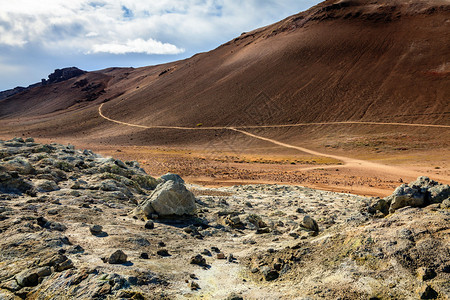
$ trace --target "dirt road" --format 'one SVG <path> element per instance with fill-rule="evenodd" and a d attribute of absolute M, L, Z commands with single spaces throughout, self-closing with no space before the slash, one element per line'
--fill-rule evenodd
<path fill-rule="evenodd" d="M 254 134 L 243 129 L 277 128 L 301 126 L 345 124 L 355 124 L 374 125 L 424 127 L 432 127 L 445 129 L 450 128 L 450 126 L 444 125 L 422 124 L 394 123 L 364 122 L 353 121 L 339 122 L 309 123 L 288 124 L 276 125 L 248 126 L 230 127 L 226 126 L 222 127 L 190 127 L 168 126 L 148 126 L 128 123 L 112 119 L 104 115 L 102 109 L 104 104 L 101 104 L 98 109 L 99 115 L 106 120 L 122 125 L 127 126 L 149 129 L 155 128 L 181 130 L 210 130 L 225 129 L 240 133 L 250 137 L 268 142 L 279 146 L 296 150 L 316 156 L 326 157 L 342 161 L 344 163 L 339 167 L 354 168 L 370 171 L 376 171 L 382 173 L 399 176 L 417 177 L 423 175 L 422 173 L 395 166 L 390 166 L 363 160 L 320 152 L 295 145 L 285 143 L 269 138 Z M 450 177 L 443 175 L 437 175 L 433 178 L 445 182 L 450 182 Z M 319 166 L 316 168 L 321 168 L 324 166 Z"/>

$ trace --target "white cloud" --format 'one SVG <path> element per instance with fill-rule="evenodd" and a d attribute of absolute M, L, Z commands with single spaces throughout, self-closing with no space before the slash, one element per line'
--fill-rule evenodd
<path fill-rule="evenodd" d="M 104 53 L 119 54 L 134 53 L 157 54 L 179 54 L 184 52 L 186 50 L 178 48 L 174 45 L 167 43 L 162 43 L 158 41 L 151 39 L 146 40 L 140 39 L 133 40 L 128 40 L 125 44 L 116 43 L 98 44 L 93 46 L 92 53 Z"/>
<path fill-rule="evenodd" d="M 104 52 L 120 54 L 133 52 L 151 54 L 181 54 L 183 49 L 200 49 L 204 51 L 205 45 L 211 45 L 216 41 L 225 42 L 224 38 L 232 38 L 238 32 L 264 25 L 300 10 L 294 7 L 305 7 L 318 1 L 311 0 L 248 0 L 244 1 L 230 0 L 162 0 L 154 1 L 132 0 L 39 0 L 16 0 L 3 3 L 0 13 L 0 46 L 23 47 L 28 44 L 39 45 L 51 52 L 55 51 L 67 53 L 95 53 Z"/>
<path fill-rule="evenodd" d="M 239 35 L 244 31 L 249 31 L 274 22 L 305 9 L 319 2 L 319 0 L 69 0 L 16 0 L 10 1 L 0 0 L 0 59 L 21 68 L 17 69 L 10 66 L 0 65 L 0 90 L 14 86 L 38 81 L 53 69 L 74 65 L 88 70 L 92 70 L 115 66 L 142 66 L 186 58 L 198 52 L 207 51 Z M 126 55 L 130 53 L 139 53 L 140 55 Z M 110 55 L 99 55 L 103 53 Z"/>

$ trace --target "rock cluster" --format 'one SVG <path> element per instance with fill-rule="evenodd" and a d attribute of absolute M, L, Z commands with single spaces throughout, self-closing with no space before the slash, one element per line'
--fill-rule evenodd
<path fill-rule="evenodd" d="M 121 248 L 124 243 L 117 243 L 109 234 L 118 235 L 115 231 L 108 233 L 104 226 L 106 217 L 114 224 L 118 210 L 123 217 L 150 199 L 156 209 L 151 213 L 163 217 L 169 215 L 193 215 L 196 210 L 195 197 L 187 190 L 181 177 L 175 174 L 167 174 L 158 180 L 150 176 L 134 161 L 124 161 L 104 157 L 89 150 L 77 150 L 72 145 L 38 144 L 31 138 L 16 138 L 0 142 L 0 247 L 2 266 L 0 270 L 0 299 L 11 299 L 33 297 L 50 297 L 46 290 L 53 291 L 51 297 L 99 299 L 112 294 L 141 299 L 139 292 L 122 290 L 135 286 L 154 284 L 164 286 L 164 281 L 148 272 L 134 271 L 138 275 L 126 278 L 90 263 L 127 267 L 133 264 L 127 254 Z M 131 241 L 140 247 L 147 247 L 152 244 L 146 239 L 141 237 Z M 151 221 L 140 224 L 140 228 L 154 229 L 156 225 Z M 170 256 L 168 249 L 160 249 L 153 255 Z M 142 259 L 150 259 L 149 253 L 143 252 Z M 73 239 L 83 242 L 83 247 L 73 243 Z M 104 248 L 109 246 L 115 245 L 117 250 L 113 251 Z M 82 283 L 83 288 L 75 288 Z M 105 257 L 104 252 L 111 254 Z"/>
<path fill-rule="evenodd" d="M 424 207 L 433 204 L 441 204 L 445 207 L 450 199 L 450 186 L 446 184 L 441 184 L 427 177 L 423 176 L 408 184 L 402 184 L 396 188 L 392 195 L 378 201 L 370 208 L 372 212 L 379 211 L 386 215 L 388 213 L 392 213 L 401 208 L 410 206 L 411 207 Z"/>
<path fill-rule="evenodd" d="M 39 144 L 30 139 L 17 138 L 0 143 L 0 299 L 154 299 L 170 299 L 178 297 L 226 299 L 252 299 L 255 294 L 249 288 L 258 283 L 257 297 L 268 299 L 292 299 L 300 295 L 313 299 L 421 299 L 433 298 L 444 299 L 449 296 L 450 258 L 448 243 L 448 224 L 450 220 L 448 187 L 424 177 L 398 188 L 393 195 L 383 200 L 317 190 L 296 186 L 270 185 L 255 185 L 212 188 L 188 185 L 177 175 L 169 173 L 157 179 L 146 174 L 137 163 L 103 157 L 88 150 L 77 150 L 73 147 L 55 144 Z"/>

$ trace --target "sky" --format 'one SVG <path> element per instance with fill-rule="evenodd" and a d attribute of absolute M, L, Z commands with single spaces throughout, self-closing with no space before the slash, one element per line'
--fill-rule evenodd
<path fill-rule="evenodd" d="M 274 23 L 317 4 L 318 0 L 38 0 L 0 0 L 0 91 L 38 82 L 56 69 L 74 66 L 84 70 L 90 71 L 113 67 L 137 67 L 153 65 L 187 58 L 197 53 L 211 50 L 245 32 Z"/>

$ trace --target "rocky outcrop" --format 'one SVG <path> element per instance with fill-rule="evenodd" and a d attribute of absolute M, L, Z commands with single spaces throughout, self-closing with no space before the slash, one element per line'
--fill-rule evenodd
<path fill-rule="evenodd" d="M 42 79 L 41 82 L 29 85 L 28 87 L 21 87 L 19 86 L 15 88 L 3 91 L 0 91 L 0 100 L 7 98 L 28 90 L 32 88 L 37 87 L 43 86 L 49 84 L 61 82 L 87 73 L 87 72 L 75 67 L 68 67 L 61 69 L 57 69 L 52 73 L 48 75 L 48 79 Z"/>
<path fill-rule="evenodd" d="M 0 100 L 1 100 L 19 93 L 27 89 L 28 88 L 22 87 L 17 87 L 15 88 L 3 91 L 0 92 Z"/>
<path fill-rule="evenodd" d="M 408 206 L 415 207 L 423 207 L 430 204 L 440 203 L 444 200 L 450 197 L 450 186 L 448 185 L 441 184 L 427 177 L 423 176 L 408 184 L 402 184 L 401 186 L 397 187 L 393 194 L 385 198 L 385 202 L 390 203 L 389 212 L 393 212 L 400 208 Z"/>
<path fill-rule="evenodd" d="M 422 207 L 404 207 L 385 217 L 394 199 L 369 199 L 364 197 L 315 190 L 297 186 L 257 185 L 210 188 L 195 186 L 195 198 L 178 175 L 168 174 L 156 179 L 146 174 L 138 163 L 103 157 L 88 150 L 78 150 L 69 145 L 39 144 L 30 139 L 18 138 L 0 142 L 0 254 L 0 299 L 172 299 L 181 296 L 222 299 L 233 291 L 239 294 L 232 299 L 251 298 L 256 294 L 247 289 L 258 285 L 258 298 L 290 299 L 298 295 L 310 298 L 333 299 L 407 299 L 430 298 L 446 299 L 449 295 L 450 257 L 448 245 L 449 200 L 448 187 L 424 177 L 402 187 L 395 196 L 408 204 L 408 197 L 423 200 Z M 153 220 L 130 213 L 138 208 Z"/>
<path fill-rule="evenodd" d="M 137 203 L 154 190 L 157 185 L 156 179 L 146 174 L 136 161 L 124 162 L 110 158 L 105 158 L 88 150 L 76 150 L 72 145 L 44 144 L 35 143 L 33 139 L 14 138 L 8 141 L 0 141 L 0 192 L 7 193 L 36 195 L 58 191 L 64 194 L 70 193 L 88 196 L 103 191 L 103 198 L 114 200 L 127 200 Z"/>
<path fill-rule="evenodd" d="M 55 83 L 63 81 L 85 74 L 87 72 L 74 67 L 66 67 L 68 68 L 58 69 L 54 69 L 56 70 L 52 73 L 48 75 L 48 80 L 44 82 L 43 80 L 44 85 L 45 84 Z"/>
<path fill-rule="evenodd" d="M 190 216 L 195 214 L 196 210 L 195 198 L 192 192 L 188 191 L 182 181 L 175 182 L 172 179 L 158 185 L 151 195 L 140 205 L 140 208 L 145 215 L 149 217 L 153 214 L 165 217 L 170 216 L 184 216 L 182 215 Z"/>

